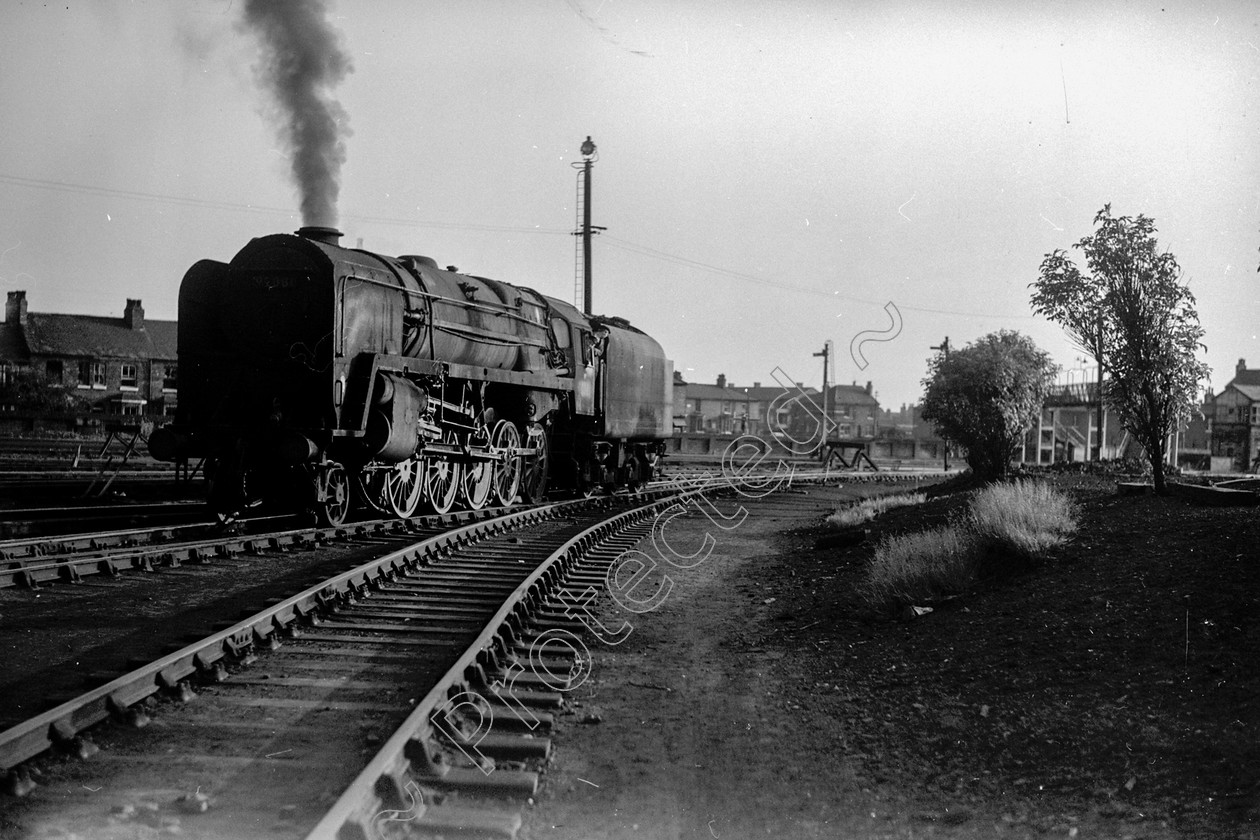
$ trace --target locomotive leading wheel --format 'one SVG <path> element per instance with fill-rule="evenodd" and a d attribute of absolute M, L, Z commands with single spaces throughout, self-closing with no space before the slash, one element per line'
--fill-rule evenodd
<path fill-rule="evenodd" d="M 523 456 L 508 455 L 495 464 L 493 488 L 495 498 L 498 504 L 506 506 L 512 504 L 520 487 L 523 469 Z M 496 424 L 492 437 L 492 448 L 497 451 L 512 451 L 520 448 L 520 434 L 513 422 L 502 420 Z"/>
<path fill-rule="evenodd" d="M 442 514 L 448 513 L 453 507 L 460 484 L 461 465 L 454 461 L 429 455 L 424 462 L 424 471 L 425 493 L 429 505 L 435 513 Z M 444 442 L 453 444 L 455 440 L 454 435 L 449 432 L 444 437 Z"/>
<path fill-rule="evenodd" d="M 321 470 L 317 479 L 317 489 L 316 512 L 321 525 L 335 527 L 344 523 L 350 509 L 351 493 L 349 477 L 341 464 L 329 463 L 325 469 Z"/>
<path fill-rule="evenodd" d="M 408 518 L 414 515 L 423 493 L 425 475 L 422 463 L 413 458 L 395 465 L 385 474 L 384 485 L 384 500 L 389 510 L 397 517 Z"/>
<path fill-rule="evenodd" d="M 527 428 L 526 448 L 537 450 L 533 455 L 524 456 L 520 490 L 525 501 L 531 503 L 540 503 L 545 499 L 549 468 L 548 436 L 545 429 L 541 424 L 533 423 Z"/>

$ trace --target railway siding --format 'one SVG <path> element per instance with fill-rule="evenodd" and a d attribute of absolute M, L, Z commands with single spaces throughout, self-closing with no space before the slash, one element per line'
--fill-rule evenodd
<path fill-rule="evenodd" d="M 547 604 L 546 592 L 556 588 L 571 557 L 633 523 L 625 520 L 588 531 L 588 522 L 559 518 L 550 507 L 513 513 L 498 521 L 467 524 L 322 582 L 103 685 L 0 734 L 0 759 L 10 793 L 27 793 L 22 809 L 42 825 L 68 825 L 104 812 L 75 796 L 59 802 L 19 764 L 53 747 L 93 760 L 80 764 L 47 761 L 34 775 L 97 777 L 101 769 L 148 767 L 147 772 L 174 772 L 171 767 L 145 759 L 143 745 L 176 727 L 198 727 L 203 734 L 227 720 L 230 728 L 255 732 L 270 719 L 321 732 L 322 751 L 337 741 L 337 711 L 371 722 L 397 703 L 380 701 L 397 690 L 390 668 L 427 661 L 433 670 L 430 646 L 473 633 L 475 642 L 438 683 L 493 696 L 503 712 L 530 707 L 542 726 L 562 700 L 555 687 L 526 678 L 510 693 L 499 688 L 519 660 L 520 648 L 541 633 L 532 616 Z M 437 809 L 435 804 L 486 792 L 493 800 L 509 792 L 532 793 L 538 773 L 527 766 L 547 758 L 549 742 L 538 732 L 515 734 L 506 725 L 472 745 L 497 764 L 494 781 L 484 780 L 478 766 L 458 763 L 459 737 L 427 741 L 430 764 L 416 779 L 433 791 L 434 807 L 423 824 L 439 827 L 446 816 L 467 821 L 458 808 Z M 192 750 L 204 766 L 233 765 L 238 776 L 248 767 L 272 767 L 266 756 L 257 764 L 238 753 L 230 760 Z M 498 806 L 488 805 L 478 819 L 493 827 L 518 826 L 520 817 L 505 817 Z M 540 529 L 569 537 L 562 551 L 532 538 Z M 112 725 L 85 739 L 86 730 L 107 719 L 124 720 L 139 733 Z M 557 674 L 573 666 L 563 656 L 547 658 Z M 382 664 L 384 679 L 366 672 L 363 661 Z M 398 756 L 416 755 L 415 739 L 407 738 Z M 352 678 L 334 668 L 339 661 L 357 669 Z M 198 825 L 229 829 L 210 816 Z M 581 506 L 599 508 L 623 502 L 603 500 Z M 307 806 L 284 811 L 292 822 Z M 531 573 L 540 553 L 552 558 Z M 478 636 L 488 610 L 495 615 Z M 54 806 L 51 814 L 34 807 L 40 803 Z M 251 717 L 258 709 L 267 710 L 260 721 Z M 219 801 L 236 795 L 220 789 Z M 284 675 L 270 672 L 285 663 Z M 397 794 L 389 803 L 406 805 Z"/>

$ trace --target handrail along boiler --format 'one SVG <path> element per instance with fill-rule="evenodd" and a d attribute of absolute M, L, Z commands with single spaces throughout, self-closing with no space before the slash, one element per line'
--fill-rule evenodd
<path fill-rule="evenodd" d="M 422 508 L 438 512 L 543 498 L 550 488 L 586 493 L 642 483 L 653 477 L 671 430 L 673 367 L 658 342 L 620 318 L 585 315 L 571 305 L 522 287 L 438 267 L 432 259 L 416 256 L 391 257 L 340 246 L 336 230 L 311 227 L 253 239 L 228 263 L 202 259 L 186 273 L 179 294 L 178 405 L 174 423 L 153 433 L 149 450 L 164 461 L 204 458 L 211 505 L 225 517 L 262 502 L 313 510 L 323 523 L 340 525 L 356 502 L 395 516 L 409 516 Z"/>

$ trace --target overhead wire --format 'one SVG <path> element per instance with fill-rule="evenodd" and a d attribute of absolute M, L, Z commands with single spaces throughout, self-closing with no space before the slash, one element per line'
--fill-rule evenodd
<path fill-rule="evenodd" d="M 0 173 L 0 183 L 38 189 L 115 197 L 185 206 L 247 212 L 294 215 L 293 209 L 186 197 L 18 176 Z M 610 247 L 665 262 L 776 289 L 876 306 L 884 306 L 886 302 L 843 293 L 837 290 L 830 292 L 817 288 L 737 271 L 664 251 L 602 232 L 602 238 Z M 556 235 L 572 235 L 568 229 L 426 220 L 345 213 L 346 218 L 368 223 L 424 228 L 503 233 L 526 233 Z M 1020 315 L 972 312 L 899 304 L 898 309 L 931 314 L 973 318 L 1034 319 L 1034 315 Z"/>
<path fill-rule="evenodd" d="M 606 234 L 601 236 L 612 247 L 679 265 L 727 276 L 757 284 L 832 299 L 839 299 L 883 307 L 887 302 L 842 293 L 838 290 L 830 292 L 820 289 L 739 272 L 661 251 Z M 1034 319 L 1033 315 L 1000 315 L 993 313 L 977 313 L 898 304 L 898 309 L 934 314 L 985 318 L 1000 317 L 1006 319 Z"/>

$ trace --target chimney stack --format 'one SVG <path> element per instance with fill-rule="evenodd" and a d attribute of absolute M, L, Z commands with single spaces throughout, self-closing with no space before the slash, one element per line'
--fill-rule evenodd
<path fill-rule="evenodd" d="M 865 392 L 869 395 L 873 394 L 872 393 L 872 381 L 867 381 L 865 388 Z"/>
<path fill-rule="evenodd" d="M 1236 376 L 1242 376 L 1246 369 L 1246 363 L 1244 358 L 1239 358 L 1236 368 Z M 12 297 L 12 292 L 10 296 Z"/>
<path fill-rule="evenodd" d="M 140 330 L 144 328 L 144 312 L 139 299 L 127 299 L 123 319 L 126 327 L 133 330 Z"/>
<path fill-rule="evenodd" d="M 7 298 L 5 319 L 6 323 L 21 325 L 25 325 L 27 321 L 27 303 L 25 291 L 10 291 Z"/>
<path fill-rule="evenodd" d="M 726 388 L 726 379 L 725 374 L 719 374 L 717 378 L 716 383 L 717 387 L 722 388 Z"/>
<path fill-rule="evenodd" d="M 338 246 L 342 233 L 335 228 L 324 226 L 304 226 L 296 231 L 296 235 L 315 241 L 332 246 Z"/>

